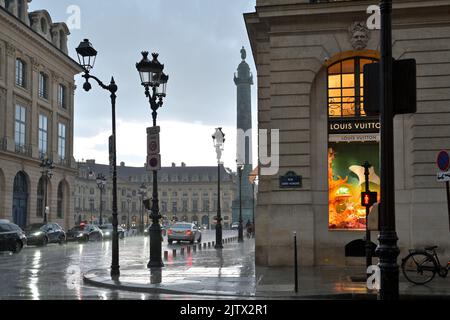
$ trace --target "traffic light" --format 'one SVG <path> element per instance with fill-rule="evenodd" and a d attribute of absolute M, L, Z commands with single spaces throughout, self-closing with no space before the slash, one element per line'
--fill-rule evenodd
<path fill-rule="evenodd" d="M 373 204 L 377 203 L 377 192 L 362 192 L 361 195 L 361 205 L 364 207 L 372 207 L 373 205 Z"/>

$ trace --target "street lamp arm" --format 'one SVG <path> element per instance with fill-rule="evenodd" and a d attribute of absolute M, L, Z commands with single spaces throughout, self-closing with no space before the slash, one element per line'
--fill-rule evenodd
<path fill-rule="evenodd" d="M 89 79 L 93 79 L 97 82 L 100 87 L 112 93 L 110 94 L 114 94 L 117 92 L 118 88 L 118 87 L 115 82 L 114 77 L 111 78 L 111 81 L 109 85 L 105 85 L 102 81 L 95 76 L 91 75 L 90 73 L 85 71 L 85 74 L 81 77 L 83 77 L 86 79 L 86 83 L 83 85 L 83 89 L 84 87 L 85 91 L 89 91 L 91 89 L 91 85 L 89 83 Z"/>

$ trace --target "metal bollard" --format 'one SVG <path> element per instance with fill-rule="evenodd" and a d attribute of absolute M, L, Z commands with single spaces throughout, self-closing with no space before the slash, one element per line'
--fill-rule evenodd
<path fill-rule="evenodd" d="M 164 251 L 164 260 L 168 260 L 168 251 Z"/>
<path fill-rule="evenodd" d="M 176 249 L 173 249 L 172 251 L 172 255 L 175 259 L 176 255 Z"/>
<path fill-rule="evenodd" d="M 193 252 L 196 252 L 197 251 L 197 247 L 195 244 L 193 247 Z"/>
<path fill-rule="evenodd" d="M 187 249 L 187 250 L 188 255 L 191 251 L 191 246 L 188 246 Z"/>
<path fill-rule="evenodd" d="M 200 244 L 198 244 L 198 249 L 201 250 L 202 250 L 202 245 Z"/>
<path fill-rule="evenodd" d="M 295 287 L 294 289 L 297 294 L 298 292 L 298 267 L 297 250 L 297 233 L 298 232 L 294 231 L 294 266 L 295 270 L 294 275 L 295 283 Z"/>
<path fill-rule="evenodd" d="M 211 242 L 208 242 L 208 248 L 212 247 L 211 246 Z"/>
<path fill-rule="evenodd" d="M 184 256 L 185 250 L 185 249 L 183 246 L 180 250 L 180 254 L 183 256 Z"/>
<path fill-rule="evenodd" d="M 206 249 L 206 245 L 208 244 L 204 243 L 203 246 L 204 249 Z"/>

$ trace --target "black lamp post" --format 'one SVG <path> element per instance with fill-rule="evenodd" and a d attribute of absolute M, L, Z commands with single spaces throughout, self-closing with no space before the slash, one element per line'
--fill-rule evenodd
<path fill-rule="evenodd" d="M 140 216 L 140 233 L 143 234 L 144 234 L 144 215 L 143 206 L 144 196 L 145 196 L 147 192 L 147 188 L 145 184 L 143 183 L 142 183 L 139 189 L 139 193 L 141 196 Z"/>
<path fill-rule="evenodd" d="M 47 215 L 47 201 L 48 195 L 47 197 L 48 191 L 48 181 L 52 178 L 53 174 L 52 170 L 55 168 L 53 161 L 47 158 L 44 158 L 41 163 L 40 166 L 42 169 L 41 173 L 44 181 L 44 195 L 43 216 L 43 222 L 46 223 L 48 218 Z"/>
<path fill-rule="evenodd" d="M 239 180 L 239 219 L 238 238 L 238 242 L 244 242 L 243 234 L 243 230 L 242 211 L 242 177 L 244 165 L 238 160 L 237 165 Z"/>
<path fill-rule="evenodd" d="M 224 149 L 225 135 L 222 131 L 222 128 L 217 128 L 215 132 L 212 136 L 214 146 L 216 151 L 218 164 L 218 177 L 217 210 L 216 236 L 215 249 L 223 249 L 222 230 L 221 204 L 220 193 L 221 195 L 220 186 L 221 179 L 220 174 L 220 167 L 222 163 L 221 160 L 222 153 Z"/>
<path fill-rule="evenodd" d="M 131 194 L 127 194 L 126 200 L 128 205 L 127 216 L 127 231 L 129 232 L 131 227 L 130 222 L 130 205 L 132 198 Z"/>
<path fill-rule="evenodd" d="M 153 127 L 158 133 L 160 129 L 156 127 L 157 114 L 157 110 L 163 106 L 163 99 L 166 95 L 166 87 L 169 77 L 163 73 L 164 66 L 158 60 L 158 53 L 152 53 L 153 60 L 149 61 L 148 56 L 149 52 L 144 51 L 142 53 L 143 59 L 138 63 L 136 63 L 136 67 L 139 73 L 142 85 L 145 89 L 145 94 L 148 99 L 152 111 Z M 148 268 L 159 268 L 164 266 L 162 259 L 161 228 L 159 221 L 161 217 L 159 209 L 157 174 L 157 170 L 153 170 L 153 188 L 151 212 L 152 225 L 149 229 L 150 239 L 150 259 L 148 263 Z"/>
<path fill-rule="evenodd" d="M 101 173 L 100 173 L 97 175 L 96 182 L 100 192 L 100 207 L 99 205 L 100 215 L 99 224 L 100 226 L 103 225 L 103 218 L 102 214 L 103 208 L 103 192 L 105 188 L 106 184 L 106 180 L 105 176 Z"/>
<path fill-rule="evenodd" d="M 379 298 L 383 300 L 399 300 L 399 267 L 397 263 L 397 258 L 399 254 L 399 249 L 397 245 L 398 238 L 396 233 L 395 212 L 394 166 L 394 133 L 393 120 L 394 116 L 393 101 L 393 72 L 392 49 L 392 0 L 382 0 L 380 4 L 381 18 L 381 46 L 380 75 L 381 119 L 381 191 L 380 214 L 380 226 L 379 245 L 376 250 L 379 256 L 379 264 L 381 275 Z"/>
<path fill-rule="evenodd" d="M 97 52 L 93 47 L 89 40 L 85 38 L 76 49 L 78 56 L 79 62 L 84 71 L 84 77 L 86 81 L 83 86 L 83 89 L 88 92 L 92 87 L 88 79 L 94 79 L 102 89 L 109 91 L 110 93 L 112 112 L 112 135 L 110 139 L 110 155 L 112 170 L 113 191 L 112 222 L 113 227 L 112 242 L 112 253 L 111 276 L 116 278 L 120 275 L 119 256 L 118 220 L 117 211 L 117 177 L 116 154 L 116 120 L 115 116 L 116 94 L 118 88 L 113 77 L 112 77 L 109 85 L 105 85 L 96 77 L 91 75 L 90 72 L 94 66 L 97 54 Z"/>

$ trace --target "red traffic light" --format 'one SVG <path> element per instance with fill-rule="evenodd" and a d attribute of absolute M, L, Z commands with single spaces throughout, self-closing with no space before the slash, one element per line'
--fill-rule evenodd
<path fill-rule="evenodd" d="M 362 192 L 361 195 L 361 205 L 364 207 L 370 207 L 377 202 L 377 192 Z"/>

